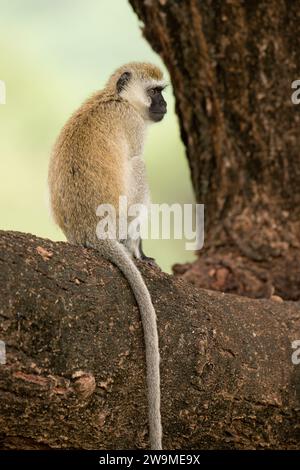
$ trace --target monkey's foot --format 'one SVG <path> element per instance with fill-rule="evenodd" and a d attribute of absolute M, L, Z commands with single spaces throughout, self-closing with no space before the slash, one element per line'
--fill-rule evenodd
<path fill-rule="evenodd" d="M 147 255 L 142 254 L 140 259 L 144 262 L 151 266 L 158 268 L 159 268 L 159 267 L 154 258 L 146 256 Z"/>

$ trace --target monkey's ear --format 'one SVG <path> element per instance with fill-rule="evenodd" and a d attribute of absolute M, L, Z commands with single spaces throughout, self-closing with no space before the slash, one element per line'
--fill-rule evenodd
<path fill-rule="evenodd" d="M 131 76 L 132 76 L 131 72 L 124 72 L 120 77 L 117 82 L 116 87 L 118 94 L 123 90 L 130 80 Z"/>

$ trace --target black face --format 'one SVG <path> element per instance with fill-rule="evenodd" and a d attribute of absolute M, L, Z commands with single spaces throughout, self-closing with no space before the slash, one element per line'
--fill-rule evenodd
<path fill-rule="evenodd" d="M 151 104 L 149 108 L 149 116 L 152 121 L 157 122 L 161 121 L 166 113 L 167 111 L 167 104 L 162 95 L 162 92 L 163 88 L 161 87 L 155 87 L 148 90 L 148 95 L 151 99 Z"/>

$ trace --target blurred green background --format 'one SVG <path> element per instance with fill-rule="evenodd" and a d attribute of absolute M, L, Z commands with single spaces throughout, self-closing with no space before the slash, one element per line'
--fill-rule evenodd
<path fill-rule="evenodd" d="M 168 79 L 168 74 L 160 59 L 142 37 L 139 21 L 126 0 L 0 0 L 0 79 L 6 82 L 6 104 L 0 106 L 0 229 L 24 231 L 55 240 L 63 240 L 64 236 L 51 220 L 47 200 L 47 170 L 49 154 L 61 127 L 73 111 L 94 91 L 102 87 L 114 69 L 129 61 L 150 61 L 162 67 Z M 146 146 L 146 159 L 153 202 L 182 203 L 193 202 L 189 171 L 179 133 L 178 123 L 174 110 L 174 100 L 171 85 L 165 92 L 169 113 L 162 123 L 151 126 Z M 154 257 L 164 270 L 170 271 L 172 264 L 193 259 L 195 254 L 184 249 L 184 240 L 157 240 L 145 242 L 145 252 Z"/>

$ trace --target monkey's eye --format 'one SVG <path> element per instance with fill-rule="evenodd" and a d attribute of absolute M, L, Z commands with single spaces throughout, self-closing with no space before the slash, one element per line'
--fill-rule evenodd
<path fill-rule="evenodd" d="M 148 94 L 151 96 L 155 96 L 153 95 L 157 94 L 157 89 L 155 88 L 151 88 L 148 90 Z"/>

